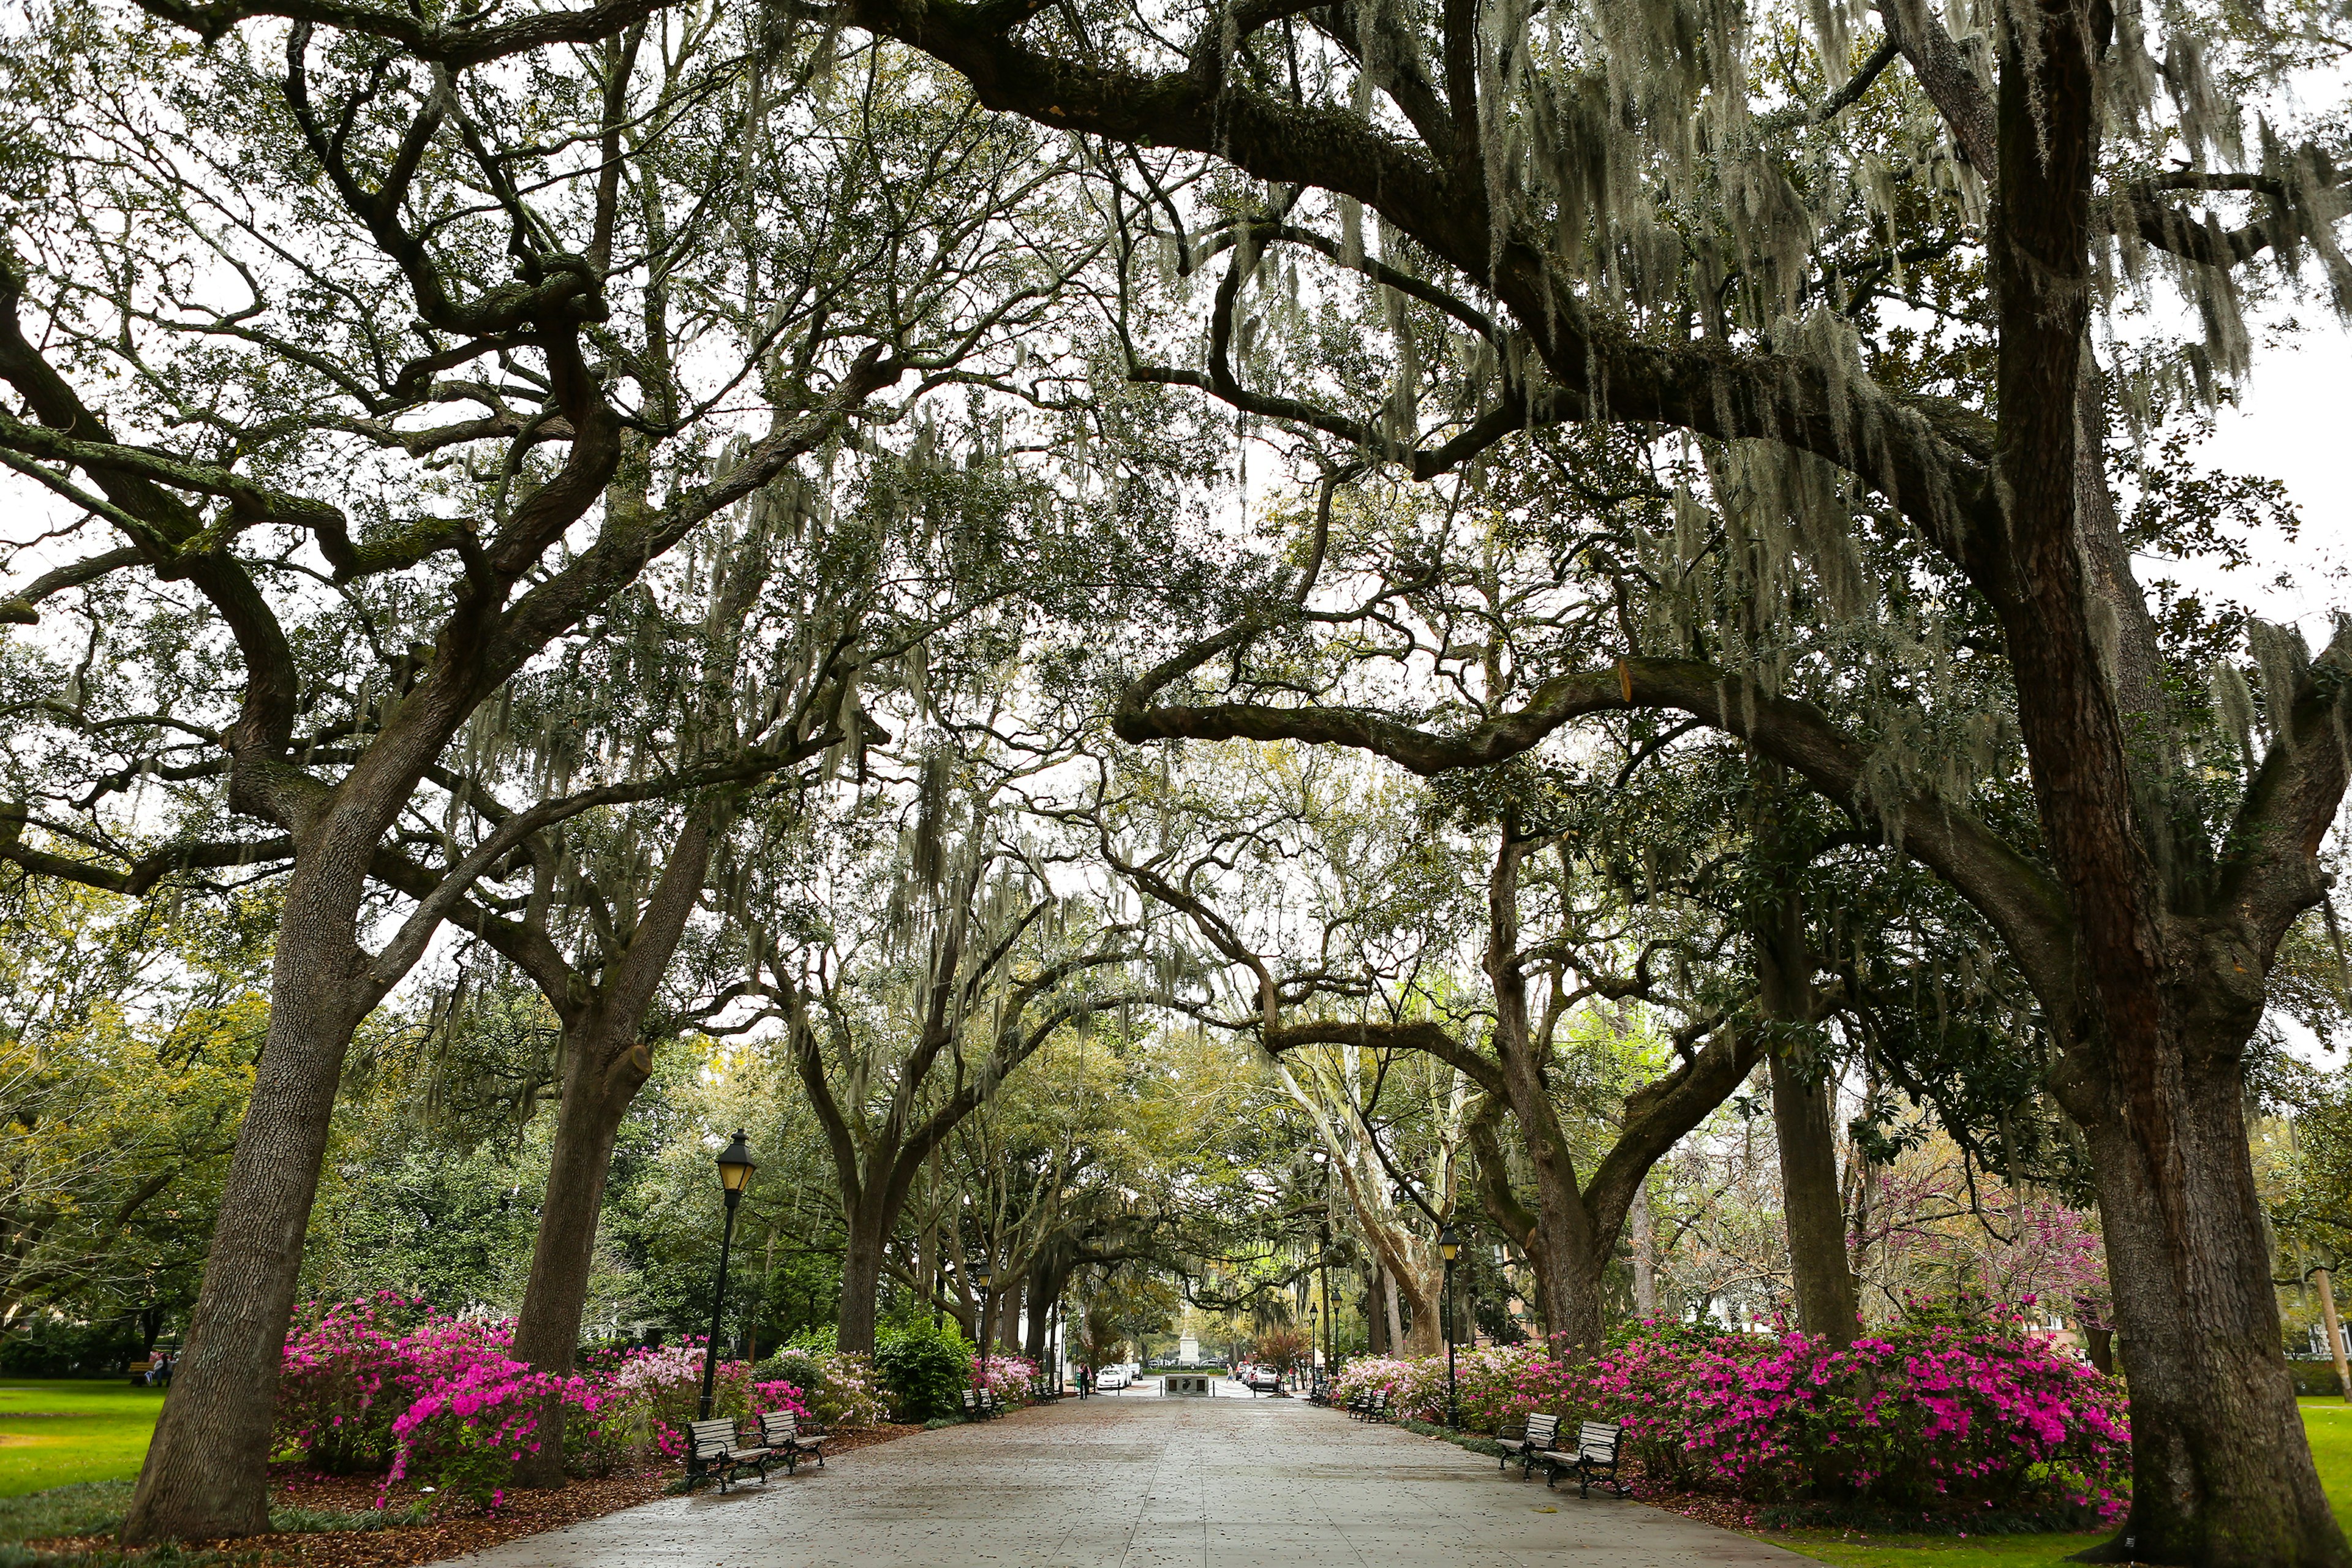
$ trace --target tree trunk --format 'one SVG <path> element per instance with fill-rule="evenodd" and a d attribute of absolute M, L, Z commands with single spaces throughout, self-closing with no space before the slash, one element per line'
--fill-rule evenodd
<path fill-rule="evenodd" d="M 271 1008 L 255 1086 L 221 1194 L 218 1218 L 183 1355 L 121 1531 L 125 1544 L 248 1536 L 268 1531 L 267 1478 L 278 1372 L 341 1065 L 360 1017 L 354 1000 L 365 987 L 364 961 L 352 936 L 366 865 L 362 856 L 298 866 L 289 884 L 274 952 Z"/>
<path fill-rule="evenodd" d="M 2325 1330 L 2328 1338 L 2332 1361 L 2342 1398 L 2352 1404 L 2352 1366 L 2347 1366 L 2347 1354 L 2333 1287 L 2331 1270 L 2322 1268 L 2315 1271 L 2315 1277 L 2318 1286 Z"/>
<path fill-rule="evenodd" d="M 1811 1058 L 1811 1027 L 1818 1018 L 1812 978 L 1816 960 L 1808 940 L 1803 903 L 1795 890 L 1783 890 L 1766 910 L 1754 935 L 1759 1007 L 1775 1027 L 1769 1056 L 1774 1120 L 1782 1183 L 1783 1210 L 1800 1326 L 1842 1348 L 1852 1342 L 1858 1330 L 1859 1298 L 1846 1247 L 1846 1229 L 1836 1162 L 1832 1078 L 1826 1059 L 1792 1060 L 1801 1048 Z"/>
<path fill-rule="evenodd" d="M 875 1347 L 879 1288 L 883 1271 L 887 1230 L 859 1205 L 845 1205 L 846 1242 L 844 1252 L 840 1301 L 836 1318 L 836 1347 L 840 1352 L 871 1355 Z"/>
<path fill-rule="evenodd" d="M 2119 1330 L 2128 1343 L 2135 1492 L 2127 1522 L 2107 1558 L 2226 1568 L 2342 1563 L 2346 1544 L 2318 1482 L 2283 1353 L 2280 1325 L 2246 1145 L 2241 1071 L 2233 1061 L 2186 1077 L 2169 1109 L 2183 1157 L 2165 1170 L 2118 1116 L 2089 1130 Z"/>
<path fill-rule="evenodd" d="M 1841 1347 L 1851 1343 L 1859 1330 L 1859 1297 L 1846 1248 L 1846 1230 L 1840 1195 L 1830 1085 L 1826 1077 L 1809 1081 L 1805 1069 L 1777 1051 L 1769 1057 L 1774 1118 L 1781 1173 L 1784 1218 L 1790 1254 L 1800 1327 Z"/>
<path fill-rule="evenodd" d="M 2150 788 L 2136 788 L 2132 759 L 2146 752 L 2122 712 L 2135 662 L 2113 648 L 2129 625 L 2101 591 L 2082 505 L 2084 347 L 2092 296 L 2093 205 L 2101 112 L 2097 59 L 2113 16 L 2084 0 L 2043 0 L 2006 16 L 2000 42 L 1999 195 L 1988 252 L 2001 327 L 1996 368 L 2001 517 L 1986 587 L 2001 617 L 2044 843 L 2072 912 L 2086 1009 L 2054 1089 L 2090 1139 L 2119 1328 L 2129 1344 L 2135 1489 L 2129 1521 L 2104 1556 L 2224 1568 L 2341 1566 L 2352 1559 L 2318 1483 L 2286 1371 L 2242 1112 L 2244 1045 L 2260 1016 L 2269 952 L 2166 901 L 2203 896 L 2151 852 L 2169 831 L 2157 757 L 2145 757 Z"/>
<path fill-rule="evenodd" d="M 2084 1331 L 2086 1354 L 2093 1367 L 2103 1375 L 2114 1376 L 2116 1370 L 2114 1350 L 2114 1331 L 2112 1328 L 2086 1326 Z"/>
<path fill-rule="evenodd" d="M 1443 1348 L 1443 1328 L 1439 1293 L 1434 1289 L 1425 1292 L 1411 1290 L 1405 1276 L 1391 1276 L 1391 1282 L 1409 1321 L 1403 1333 L 1402 1355 L 1412 1359 L 1437 1354 Z"/>
<path fill-rule="evenodd" d="M 512 1353 L 537 1372 L 562 1374 L 572 1371 L 607 1175 L 619 1124 L 652 1069 L 650 1052 L 642 1037 L 661 982 L 700 895 L 724 802 L 708 798 L 691 807 L 662 871 L 619 953 L 608 954 L 592 998 L 583 1007 L 573 999 L 583 977 L 559 961 L 537 967 L 533 978 L 565 1025 L 565 1075 L 530 1271 L 515 1331 Z M 560 1487 L 563 1482 L 564 1405 L 551 1399 L 541 1411 L 539 1451 L 523 1458 L 516 1479 L 526 1487 Z"/>
<path fill-rule="evenodd" d="M 1507 816 L 1489 889 L 1489 936 L 1485 962 L 1496 1000 L 1495 1046 L 1510 1108 L 1521 1129 L 1537 1190 L 1537 1204 L 1525 1244 L 1538 1285 L 1539 1309 L 1554 1343 L 1572 1361 L 1598 1352 L 1602 1341 L 1601 1277 L 1616 1242 L 1620 1223 L 1597 1227 L 1577 1178 L 1571 1152 L 1555 1114 L 1529 1021 L 1527 979 L 1519 956 L 1518 869 L 1522 854 L 1516 818 Z"/>
<path fill-rule="evenodd" d="M 1051 1352 L 1049 1331 L 1052 1319 L 1052 1305 L 1059 1301 L 1066 1289 L 1069 1272 L 1066 1268 L 1056 1268 L 1044 1258 L 1029 1270 L 1026 1293 L 1032 1308 L 1023 1343 L 1023 1353 L 1044 1368 Z M 1056 1241 L 1040 1252 L 1053 1251 L 1066 1257 L 1068 1249 Z"/>
<path fill-rule="evenodd" d="M 635 1038 L 639 1020 L 617 1020 L 593 1012 L 578 1031 L 567 1029 L 565 1079 L 551 1152 L 551 1163 L 528 1281 L 514 1331 L 513 1355 L 539 1373 L 569 1373 L 572 1368 L 593 1258 L 601 1208 L 618 1127 L 651 1068 L 650 1057 Z M 525 1487 L 558 1487 L 563 1483 L 564 1405 L 551 1400 L 541 1415 L 541 1448 L 522 1460 L 515 1478 Z"/>
<path fill-rule="evenodd" d="M 1017 1276 L 1003 1289 L 999 1305 L 997 1330 L 994 1338 L 1001 1353 L 1011 1354 L 1023 1343 L 1022 1318 L 1025 1294 L 1024 1278 Z"/>
<path fill-rule="evenodd" d="M 1633 1288 L 1636 1316 L 1645 1321 L 1654 1320 L 1658 1314 L 1654 1222 L 1654 1209 L 1645 1184 L 1638 1189 L 1629 1213 L 1632 1239 Z"/>

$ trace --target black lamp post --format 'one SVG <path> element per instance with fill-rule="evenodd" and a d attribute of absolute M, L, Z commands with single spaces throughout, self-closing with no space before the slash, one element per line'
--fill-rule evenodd
<path fill-rule="evenodd" d="M 1310 1389 L 1319 1387 L 1327 1373 L 1326 1369 L 1318 1363 L 1314 1352 L 1321 1318 L 1320 1304 L 1309 1308 L 1309 1355 L 1310 1372 L 1309 1382 Z"/>
<path fill-rule="evenodd" d="M 977 1353 L 974 1363 L 973 1384 L 976 1392 L 982 1387 L 982 1368 L 987 1357 L 990 1334 L 990 1291 L 992 1279 L 992 1267 L 987 1259 L 983 1258 L 971 1266 L 971 1276 L 978 1293 L 978 1321 L 976 1325 Z"/>
<path fill-rule="evenodd" d="M 1458 1430 L 1459 1423 L 1454 1345 L 1454 1310 L 1452 1282 L 1455 1263 L 1460 1251 L 1460 1240 L 1454 1227 L 1449 1224 L 1442 1227 L 1438 1239 L 1439 1252 L 1444 1264 L 1444 1318 L 1448 1369 L 1447 1426 Z"/>
<path fill-rule="evenodd" d="M 1318 1222 L 1318 1261 L 1320 1272 L 1322 1304 L 1328 1307 L 1331 1304 L 1329 1273 L 1332 1247 L 1328 1223 Z M 1326 1377 L 1336 1377 L 1337 1367 L 1333 1349 L 1332 1332 L 1336 1322 L 1336 1311 L 1326 1315 L 1324 1321 L 1324 1359 Z"/>
<path fill-rule="evenodd" d="M 711 1327 L 706 1351 L 706 1360 L 698 1419 L 709 1419 L 711 1415 L 715 1388 L 715 1378 L 733 1227 L 740 1196 L 756 1166 L 750 1157 L 744 1131 L 739 1130 L 717 1160 L 724 1197 L 726 1215 L 722 1237 L 722 1248 L 715 1284 Z"/>

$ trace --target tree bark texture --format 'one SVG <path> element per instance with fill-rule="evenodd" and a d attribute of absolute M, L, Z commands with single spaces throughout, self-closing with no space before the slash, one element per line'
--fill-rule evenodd
<path fill-rule="evenodd" d="M 2344 1543 L 2317 1479 L 2282 1351 L 2279 1321 L 2251 1172 L 2243 1157 L 2242 1089 L 2234 1062 L 2224 1072 L 2191 1076 L 2168 1110 L 2186 1183 L 2158 1181 L 2145 1142 L 2119 1116 L 2091 1131 L 2103 1225 L 2114 1275 L 2116 1327 L 2128 1345 L 2135 1495 L 2113 1559 L 2189 1564 L 2305 1564 L 2339 1562 Z"/>
<path fill-rule="evenodd" d="M 1840 1198 L 1830 1085 L 1826 1078 L 1812 1078 L 1780 1051 L 1769 1055 L 1775 1129 L 1780 1166 L 1783 1201 L 1800 1326 L 1841 1346 L 1850 1344 L 1859 1330 L 1859 1300 L 1846 1249 L 1846 1229 Z"/>
<path fill-rule="evenodd" d="M 1795 1060 L 1799 1042 L 1808 1039 L 1818 1011 L 1811 980 L 1815 959 L 1807 937 L 1802 903 L 1793 891 L 1776 899 L 1755 932 L 1759 1005 L 1776 1035 L 1768 1055 L 1786 1229 L 1800 1327 L 1841 1347 L 1851 1344 L 1859 1328 L 1859 1297 L 1850 1258 L 1836 1156 L 1832 1075 L 1827 1060 Z"/>
<path fill-rule="evenodd" d="M 836 1346 L 842 1352 L 871 1355 L 875 1345 L 879 1287 L 883 1273 L 887 1231 L 874 1216 L 853 1210 L 846 1212 L 847 1227 L 843 1259 L 842 1285 L 836 1317 Z"/>
<path fill-rule="evenodd" d="M 255 1535 L 269 1530 L 266 1480 L 279 1365 L 342 1062 L 360 1018 L 366 975 L 352 932 L 366 868 L 365 856 L 323 857 L 298 866 L 289 881 L 273 958 L 271 1009 L 254 1088 L 221 1193 L 220 1214 L 173 1385 L 147 1452 L 121 1535 L 126 1544 Z"/>
<path fill-rule="evenodd" d="M 1658 1310 L 1654 1212 L 1645 1184 L 1638 1188 L 1629 1212 L 1634 1311 L 1637 1317 L 1645 1321 L 1656 1318 Z"/>
<path fill-rule="evenodd" d="M 568 964 L 543 963 L 534 976 L 564 1023 L 565 1072 L 530 1269 L 516 1325 L 512 1353 L 537 1372 L 562 1374 L 572 1371 L 616 1131 L 653 1068 L 645 1029 L 661 983 L 701 892 L 723 804 L 712 799 L 693 805 L 622 952 L 610 958 L 584 1002 L 576 993 L 589 989 L 586 980 Z M 522 1460 L 516 1476 L 525 1487 L 558 1487 L 563 1483 L 564 1405 L 551 1399 L 541 1410 L 539 1449 Z"/>

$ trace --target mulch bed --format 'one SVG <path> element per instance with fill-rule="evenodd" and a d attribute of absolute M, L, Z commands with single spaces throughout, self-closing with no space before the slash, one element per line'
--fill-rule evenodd
<path fill-rule="evenodd" d="M 473 1552 L 509 1541 L 614 1512 L 666 1496 L 682 1474 L 674 1465 L 640 1473 L 572 1481 L 556 1491 L 511 1490 L 495 1513 L 461 1504 L 418 1524 L 372 1529 L 278 1533 L 263 1539 L 192 1543 L 182 1551 L 209 1549 L 227 1554 L 242 1568 L 282 1568 L 286 1565 L 331 1563 L 337 1568 L 409 1568 Z M 272 1472 L 272 1509 L 302 1509 L 358 1513 L 375 1509 L 379 1477 L 322 1475 L 282 1466 Z M 919 1425 L 886 1425 L 835 1435 L 828 1443 L 828 1459 L 921 1431 Z M 26 1542 L 27 1547 L 65 1559 L 117 1551 L 107 1537 L 74 1537 Z M 399 1510 L 427 1500 L 415 1487 L 404 1484 L 390 1492 L 386 1506 Z M 125 1554 L 123 1559 L 135 1563 L 145 1553 Z"/>

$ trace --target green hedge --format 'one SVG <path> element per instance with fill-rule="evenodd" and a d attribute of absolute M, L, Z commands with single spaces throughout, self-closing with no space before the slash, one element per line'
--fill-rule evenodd
<path fill-rule="evenodd" d="M 2295 1392 L 2300 1396 L 2336 1396 L 2341 1394 L 2333 1361 L 2290 1360 L 2287 1363 Z"/>
<path fill-rule="evenodd" d="M 917 1422 L 961 1412 L 961 1392 L 972 1385 L 973 1349 L 954 1325 L 936 1327 L 919 1323 L 904 1327 L 886 1327 L 877 1333 L 874 1363 L 898 1421 Z"/>

